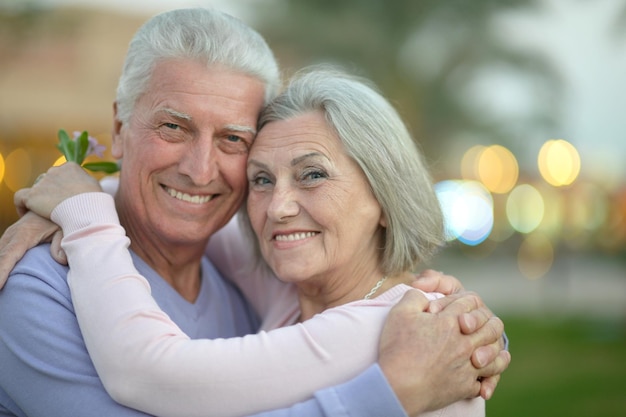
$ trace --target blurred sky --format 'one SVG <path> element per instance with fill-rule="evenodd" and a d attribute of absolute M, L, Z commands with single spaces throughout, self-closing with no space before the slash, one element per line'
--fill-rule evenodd
<path fill-rule="evenodd" d="M 624 1 L 608 0 L 540 0 L 545 7 L 538 13 L 511 13 L 496 19 L 494 23 L 504 39 L 519 48 L 528 49 L 544 54 L 553 66 L 563 74 L 565 95 L 560 107 L 561 130 L 558 134 L 575 145 L 584 157 L 583 173 L 587 170 L 600 179 L 622 182 L 626 175 L 623 159 L 626 155 L 626 125 L 624 114 L 626 107 L 626 29 L 616 27 L 615 18 L 625 5 Z M 281 0 L 37 0 L 41 4 L 52 6 L 63 5 L 77 5 L 109 9 L 148 16 L 167 9 L 196 6 L 217 7 L 250 23 L 254 18 L 249 5 L 277 5 Z M 532 95 L 532 89 L 525 88 L 525 80 L 515 78 L 515 74 L 486 74 L 483 80 L 477 80 L 475 88 L 468 92 L 468 101 L 481 103 L 492 109 L 494 118 L 515 116 L 515 112 L 523 112 L 534 106 L 539 98 Z"/>

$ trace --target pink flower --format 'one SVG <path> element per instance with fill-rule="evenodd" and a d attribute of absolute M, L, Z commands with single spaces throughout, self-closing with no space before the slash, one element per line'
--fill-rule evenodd
<path fill-rule="evenodd" d="M 98 140 L 92 136 L 88 136 L 89 146 L 85 156 L 95 155 L 101 158 L 103 157 L 103 153 L 106 148 L 106 146 L 99 144 Z M 73 138 L 74 142 L 83 133 L 78 131 L 74 131 L 73 134 L 74 134 Z"/>

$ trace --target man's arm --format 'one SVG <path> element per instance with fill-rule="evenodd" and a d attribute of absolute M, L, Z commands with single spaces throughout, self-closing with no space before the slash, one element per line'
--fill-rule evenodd
<path fill-rule="evenodd" d="M 305 402 L 297 404 L 289 408 L 257 414 L 253 417 L 338 417 L 407 417 L 407 414 L 391 388 L 379 366 L 373 365 L 354 379 L 342 384 L 316 392 L 314 398 Z"/>
<path fill-rule="evenodd" d="M 0 398 L 9 397 L 11 402 L 3 405 L 18 415 L 23 414 L 33 417 L 106 416 L 138 417 L 147 415 L 127 408 L 116 403 L 109 397 L 101 384 L 85 348 L 73 311 L 64 277 L 66 269 L 50 259 L 48 246 L 44 245 L 29 252 L 15 269 L 9 282 L 0 293 L 0 389 Z M 47 271 L 46 279 L 41 277 L 43 271 Z"/>
<path fill-rule="evenodd" d="M 6 229 L 0 238 L 0 290 L 4 286 L 11 271 L 27 251 L 41 243 L 52 241 L 51 249 L 51 253 L 58 263 L 67 264 L 65 254 L 62 250 L 60 244 L 62 237 L 62 233 L 57 225 L 49 220 L 39 216 L 31 212 L 27 212 L 24 216 Z"/>

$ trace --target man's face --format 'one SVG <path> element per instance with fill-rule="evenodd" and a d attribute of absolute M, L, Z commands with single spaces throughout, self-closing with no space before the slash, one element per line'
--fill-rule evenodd
<path fill-rule="evenodd" d="M 136 103 L 130 122 L 126 124 L 115 121 L 112 152 L 114 156 L 123 159 L 117 203 L 122 221 L 135 245 L 144 238 L 175 245 L 205 244 L 210 235 L 226 224 L 242 203 L 246 190 L 245 168 L 248 150 L 254 138 L 258 113 L 263 105 L 264 85 L 260 80 L 216 66 L 210 67 L 193 61 L 171 59 L 157 64 L 147 90 Z"/>

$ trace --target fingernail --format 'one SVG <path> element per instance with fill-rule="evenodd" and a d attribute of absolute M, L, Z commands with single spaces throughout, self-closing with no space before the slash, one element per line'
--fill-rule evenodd
<path fill-rule="evenodd" d="M 488 357 L 487 359 L 487 354 L 484 349 L 479 349 L 476 353 L 476 357 L 480 367 L 484 367 L 487 363 L 486 364 Z"/>

